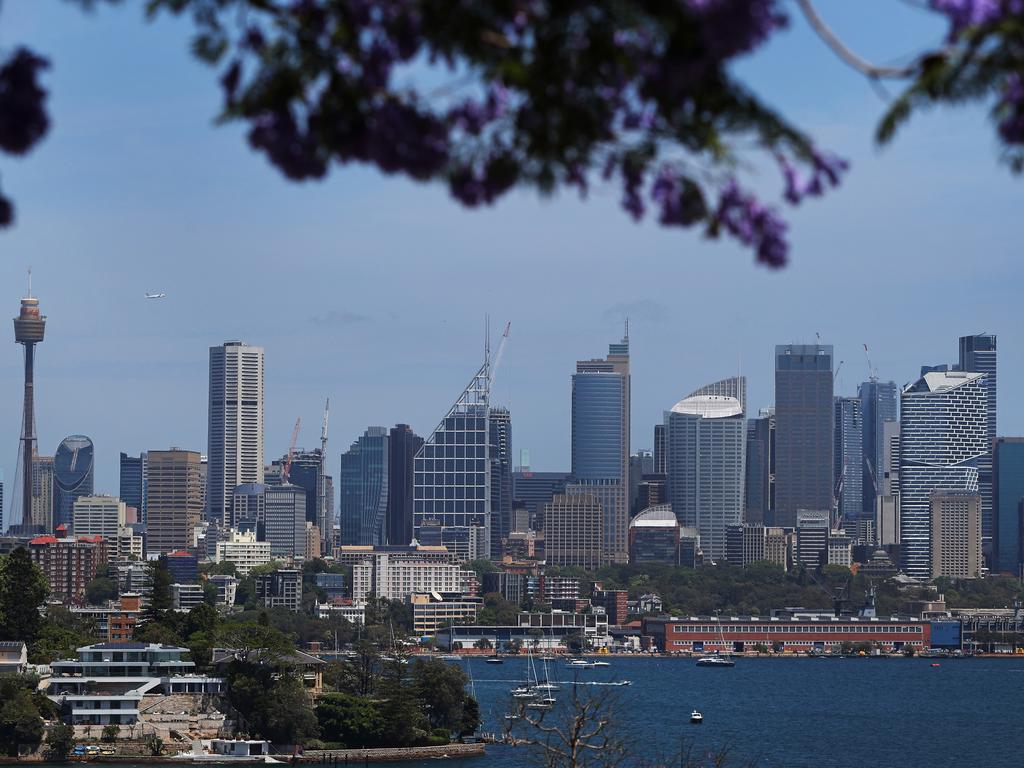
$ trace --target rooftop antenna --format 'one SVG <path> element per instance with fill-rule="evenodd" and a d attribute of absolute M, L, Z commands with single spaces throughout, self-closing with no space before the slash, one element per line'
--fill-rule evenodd
<path fill-rule="evenodd" d="M 627 343 L 628 343 L 629 337 L 629 320 L 628 315 L 625 319 L 625 334 L 624 338 Z"/>
<path fill-rule="evenodd" d="M 32 298 L 32 270 L 31 266 L 27 269 L 28 281 L 28 289 L 27 298 Z"/>

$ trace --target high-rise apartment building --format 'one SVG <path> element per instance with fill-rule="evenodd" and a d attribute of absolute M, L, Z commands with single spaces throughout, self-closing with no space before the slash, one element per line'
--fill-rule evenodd
<path fill-rule="evenodd" d="M 994 514 L 993 537 L 994 571 L 1008 573 L 1020 578 L 1024 575 L 1024 437 L 1000 437 L 995 440 L 993 455 L 993 498 Z"/>
<path fill-rule="evenodd" d="M 606 542 L 602 528 L 607 517 L 600 501 L 595 495 L 578 493 L 557 494 L 544 508 L 545 553 L 547 565 L 557 567 L 578 567 L 590 571 L 596 570 L 607 563 Z"/>
<path fill-rule="evenodd" d="M 512 529 L 513 497 L 512 492 L 511 421 L 510 411 L 506 408 L 495 407 L 490 409 L 489 428 L 489 456 L 491 476 L 491 552 L 493 557 L 498 557 L 502 550 L 502 542 Z"/>
<path fill-rule="evenodd" d="M 209 384 L 208 457 L 206 505 L 210 518 L 227 525 L 230 514 L 234 487 L 244 483 L 263 483 L 264 476 L 264 350 L 239 341 L 230 341 L 209 349 Z"/>
<path fill-rule="evenodd" d="M 981 496 L 975 491 L 963 491 L 937 490 L 930 495 L 931 578 L 943 577 L 957 579 L 980 578 L 983 563 L 981 533 Z"/>
<path fill-rule="evenodd" d="M 752 524 L 771 522 L 774 508 L 775 474 L 775 424 L 774 409 L 762 409 L 758 417 L 747 421 L 746 475 L 745 490 L 745 522 Z"/>
<path fill-rule="evenodd" d="M 799 510 L 797 514 L 796 535 L 796 554 L 795 559 L 798 564 L 807 569 L 814 570 L 828 563 L 828 543 L 830 532 L 830 512 L 826 510 Z"/>
<path fill-rule="evenodd" d="M 442 543 L 463 560 L 490 557 L 491 500 L 489 455 L 490 361 L 487 359 L 416 454 L 414 461 L 413 509 L 414 536 L 420 540 L 420 528 L 439 526 Z"/>
<path fill-rule="evenodd" d="M 108 541 L 108 547 L 112 549 L 116 547 L 116 541 L 122 528 L 126 523 L 126 503 L 115 497 L 99 495 L 78 497 L 74 502 L 72 524 L 72 529 L 75 536 L 99 536 Z"/>
<path fill-rule="evenodd" d="M 146 523 L 145 497 L 146 475 L 146 453 L 142 453 L 136 458 L 121 451 L 119 463 L 119 497 L 127 506 L 136 508 L 139 522 Z"/>
<path fill-rule="evenodd" d="M 386 535 L 388 545 L 407 545 L 413 540 L 413 504 L 414 460 L 424 441 L 407 424 L 398 424 L 389 431 L 388 488 Z"/>
<path fill-rule="evenodd" d="M 863 429 L 862 435 L 863 464 L 861 474 L 862 500 L 861 511 L 865 517 L 874 515 L 876 508 L 876 497 L 883 494 L 882 483 L 885 425 L 898 423 L 898 387 L 893 381 L 882 382 L 873 377 L 859 385 L 858 392 Z"/>
<path fill-rule="evenodd" d="M 978 334 L 959 337 L 959 360 L 958 369 L 962 372 L 972 372 L 985 374 L 986 400 L 988 419 L 988 452 L 978 461 L 979 485 L 982 508 L 981 512 L 983 545 L 986 554 L 990 552 L 994 530 L 993 497 L 993 466 L 992 445 L 998 433 L 997 422 L 997 340 L 994 334 Z"/>
<path fill-rule="evenodd" d="M 775 349 L 775 525 L 795 528 L 797 509 L 831 509 L 833 497 L 834 446 L 833 440 L 833 350 L 832 345 L 778 345 Z"/>
<path fill-rule="evenodd" d="M 860 521 L 873 521 L 874 514 L 869 517 L 862 514 L 863 499 L 862 484 L 862 467 L 864 463 L 861 399 L 852 397 L 836 397 L 834 401 L 834 465 L 833 478 L 839 527 L 856 532 L 859 540 L 866 544 L 866 528 Z"/>
<path fill-rule="evenodd" d="M 83 496 L 92 495 L 94 488 L 93 478 L 94 448 L 91 439 L 83 435 L 74 435 L 66 437 L 60 444 L 54 456 L 53 468 L 54 511 L 53 515 L 54 525 L 62 524 L 70 526 L 72 522 L 74 501 Z"/>
<path fill-rule="evenodd" d="M 621 342 L 610 344 L 607 358 L 578 361 L 572 380 L 572 432 L 571 439 L 573 484 L 586 487 L 585 492 L 601 495 L 603 511 L 604 558 L 610 562 L 626 562 L 628 558 L 628 481 L 630 446 L 630 368 L 628 334 Z"/>
<path fill-rule="evenodd" d="M 970 372 L 932 371 L 902 391 L 900 408 L 899 485 L 900 537 L 902 568 L 909 576 L 928 579 L 932 568 L 930 495 L 940 490 L 978 491 L 978 465 L 989 450 L 987 396 L 984 374 Z"/>
<path fill-rule="evenodd" d="M 389 431 L 383 427 L 369 427 L 341 457 L 339 480 L 341 543 L 347 545 L 379 545 L 385 543 L 389 489 Z"/>
<path fill-rule="evenodd" d="M 722 382 L 698 390 L 680 401 L 665 416 L 669 502 L 681 526 L 697 529 L 705 556 L 715 561 L 724 560 L 726 553 L 726 528 L 743 523 L 746 441 L 746 425 L 741 400 L 735 396 L 720 394 L 701 394 L 710 391 L 728 391 Z M 746 387 L 737 381 L 731 391 L 742 392 Z"/>
<path fill-rule="evenodd" d="M 148 476 L 146 502 L 148 515 L 146 548 L 149 555 L 160 554 L 187 548 L 192 545 L 194 528 L 199 522 L 203 511 L 199 452 L 173 448 L 165 451 L 148 451 L 147 456 L 147 472 Z"/>

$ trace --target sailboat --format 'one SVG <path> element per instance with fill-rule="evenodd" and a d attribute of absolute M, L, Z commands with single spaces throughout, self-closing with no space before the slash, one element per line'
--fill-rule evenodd
<path fill-rule="evenodd" d="M 546 657 L 542 655 L 542 659 L 544 674 L 544 682 L 538 682 L 536 688 L 540 691 L 547 691 L 547 692 L 559 690 L 559 687 L 556 682 L 552 682 L 549 676 L 547 661 Z"/>
<path fill-rule="evenodd" d="M 715 653 L 717 654 L 700 657 L 696 663 L 697 666 L 708 667 L 731 667 L 735 666 L 735 661 L 727 654 Z M 726 643 L 719 615 L 716 614 L 716 620 L 718 627 L 720 644 L 725 647 Z"/>

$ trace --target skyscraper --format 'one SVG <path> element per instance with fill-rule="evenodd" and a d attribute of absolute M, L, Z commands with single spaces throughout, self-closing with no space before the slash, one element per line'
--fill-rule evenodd
<path fill-rule="evenodd" d="M 992 444 L 998 434 L 997 423 L 997 340 L 994 334 L 978 334 L 959 337 L 959 360 L 958 369 L 963 372 L 973 372 L 985 374 L 988 427 L 987 437 L 989 449 L 979 462 L 979 493 L 981 497 L 981 511 L 983 548 L 987 555 L 991 550 L 994 524 L 993 505 L 993 467 Z"/>
<path fill-rule="evenodd" d="M 884 443 L 884 424 L 897 422 L 898 418 L 897 408 L 898 388 L 895 382 L 879 382 L 875 376 L 859 385 L 858 391 L 863 428 L 862 433 L 863 466 L 862 471 L 862 502 L 861 509 L 864 516 L 874 516 L 876 507 L 876 496 L 883 494 L 882 482 Z"/>
<path fill-rule="evenodd" d="M 679 402 L 665 415 L 669 501 L 681 527 L 697 528 L 705 555 L 716 561 L 724 560 L 726 553 L 726 528 L 743 523 L 746 443 L 746 424 L 740 398 L 731 395 L 705 393 L 723 391 L 742 392 L 744 384 L 738 381 L 731 390 L 721 387 L 725 382 L 699 389 Z"/>
<path fill-rule="evenodd" d="M 551 501 L 556 494 L 565 492 L 566 486 L 570 479 L 570 472 L 535 472 L 529 469 L 521 469 L 512 475 L 514 504 L 520 504 L 527 510 L 531 519 L 531 524 L 535 525 L 535 530 L 539 530 L 543 527 L 542 523 L 545 504 Z"/>
<path fill-rule="evenodd" d="M 771 523 L 773 519 L 775 486 L 775 420 L 774 409 L 768 408 L 761 411 L 758 417 L 747 421 L 747 442 L 745 500 L 745 522 L 752 524 L 761 523 Z"/>
<path fill-rule="evenodd" d="M 137 508 L 139 522 L 146 523 L 145 496 L 146 474 L 146 452 L 141 453 L 138 457 L 130 456 L 121 451 L 119 466 L 119 498 L 125 502 L 126 506 Z"/>
<path fill-rule="evenodd" d="M 994 571 L 1012 574 L 1019 578 L 1024 574 L 1024 499 L 1024 437 L 998 437 L 994 443 L 993 460 L 993 494 L 994 514 L 993 537 Z"/>
<path fill-rule="evenodd" d="M 556 494 L 544 507 L 545 556 L 548 564 L 557 567 L 577 567 L 592 571 L 607 563 L 605 552 L 605 539 L 602 528 L 606 516 L 602 504 L 594 496 L 584 493 Z"/>
<path fill-rule="evenodd" d="M 654 467 L 653 473 L 665 475 L 666 471 L 666 460 L 665 429 L 664 424 L 657 424 L 654 428 L 654 447 L 653 451 Z"/>
<path fill-rule="evenodd" d="M 239 341 L 230 341 L 209 349 L 208 469 L 206 503 L 211 518 L 225 524 L 230 514 L 233 488 L 244 483 L 262 483 L 264 479 L 264 409 L 264 350 Z"/>
<path fill-rule="evenodd" d="M 630 456 L 628 478 L 629 476 L 629 510 L 630 518 L 634 517 L 646 507 L 639 506 L 640 486 L 646 476 L 651 476 L 654 472 L 654 456 L 652 451 L 647 449 L 639 449 Z"/>
<path fill-rule="evenodd" d="M 903 570 L 914 578 L 931 578 L 930 495 L 939 490 L 978 491 L 978 465 L 988 450 L 988 419 L 985 375 L 980 373 L 932 371 L 901 392 L 900 453 L 899 489 L 901 558 Z"/>
<path fill-rule="evenodd" d="M 387 520 L 387 544 L 409 545 L 413 538 L 413 470 L 415 456 L 423 444 L 423 438 L 415 434 L 407 424 L 398 424 L 389 431 L 389 470 Z"/>
<path fill-rule="evenodd" d="M 192 545 L 193 530 L 199 521 L 203 510 L 199 452 L 173 448 L 163 451 L 147 451 L 147 468 L 148 476 L 146 505 L 148 514 L 146 550 L 149 555 L 165 553 L 181 549 L 186 549 Z"/>
<path fill-rule="evenodd" d="M 833 502 L 833 396 L 832 345 L 778 345 L 775 349 L 775 416 L 776 420 L 775 453 L 775 525 L 795 528 L 797 510 L 831 510 Z"/>
<path fill-rule="evenodd" d="M 491 539 L 490 544 L 492 556 L 498 557 L 502 551 L 502 541 L 510 533 L 513 504 L 512 489 L 511 428 L 511 417 L 508 409 L 496 407 L 490 409 L 489 426 L 489 458 L 491 470 Z"/>
<path fill-rule="evenodd" d="M 364 432 L 341 457 L 339 480 L 341 543 L 357 545 L 379 545 L 386 542 L 386 516 L 389 491 L 389 445 L 388 430 L 383 427 L 368 427 Z"/>
<path fill-rule="evenodd" d="M 419 529 L 429 520 L 440 526 L 442 542 L 461 560 L 490 557 L 491 504 L 489 454 L 489 429 L 490 361 L 487 359 L 416 454 L 414 461 L 413 511 L 414 519 L 414 537 L 420 538 Z"/>
<path fill-rule="evenodd" d="M 629 343 L 627 334 L 620 343 L 610 344 L 607 358 L 578 361 L 572 380 L 572 483 L 599 497 L 604 510 L 603 528 L 605 559 L 610 562 L 626 562 L 628 558 L 628 480 L 630 445 L 630 386 Z"/>
<path fill-rule="evenodd" d="M 24 346 L 24 388 L 21 443 L 22 473 L 21 523 L 30 523 L 33 494 L 33 463 L 37 448 L 36 443 L 34 413 L 34 358 L 35 346 L 43 341 L 44 337 L 46 317 L 41 315 L 38 300 L 31 295 L 31 272 L 29 272 L 28 295 L 22 299 L 19 316 L 14 319 L 15 341 Z"/>
<path fill-rule="evenodd" d="M 836 397 L 834 401 L 834 464 L 833 483 L 836 493 L 838 523 L 863 543 L 867 543 L 869 531 L 862 521 L 868 522 L 873 526 L 874 515 L 869 516 L 863 515 L 862 467 L 864 463 L 861 399 L 852 397 Z"/>
<path fill-rule="evenodd" d="M 78 498 L 92 495 L 94 488 L 94 448 L 91 439 L 83 435 L 73 435 L 65 438 L 58 447 L 54 456 L 54 525 L 64 524 L 70 527 L 72 523 L 74 502 Z"/>
<path fill-rule="evenodd" d="M 983 563 L 981 536 L 981 500 L 978 493 L 971 491 L 937 490 L 930 495 L 931 578 L 945 577 L 957 579 L 980 578 Z"/>
<path fill-rule="evenodd" d="M 311 450 L 297 449 L 292 454 L 288 475 L 288 482 L 305 489 L 306 513 L 306 520 L 316 526 L 321 534 L 322 540 L 326 541 L 334 526 L 333 503 L 333 493 L 324 489 L 331 502 L 325 502 L 321 511 L 321 482 L 327 485 L 331 477 L 321 472 L 322 453 L 320 449 Z M 281 485 L 280 475 L 284 464 L 287 460 L 287 456 L 273 462 L 265 469 L 264 482 L 269 485 Z"/>
<path fill-rule="evenodd" d="M 41 456 L 37 454 L 33 457 L 30 512 L 27 522 L 31 525 L 41 527 L 44 531 L 49 532 L 54 530 L 55 524 L 53 519 L 54 499 L 54 456 Z"/>
<path fill-rule="evenodd" d="M 264 520 L 263 539 L 270 542 L 272 558 L 303 556 L 305 552 L 306 522 L 306 492 L 302 487 L 289 483 L 274 485 L 265 485 Z"/>

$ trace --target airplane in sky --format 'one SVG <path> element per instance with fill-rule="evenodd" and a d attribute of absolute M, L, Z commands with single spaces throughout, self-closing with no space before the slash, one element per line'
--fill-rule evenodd
<path fill-rule="evenodd" d="M 148 299 L 161 299 L 166 298 L 167 294 L 162 292 L 155 293 L 151 293 L 147 292 L 144 296 Z"/>

